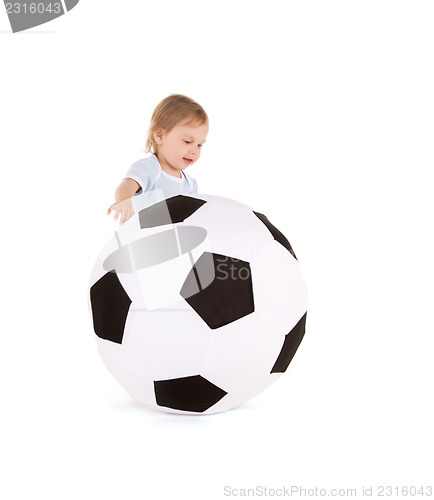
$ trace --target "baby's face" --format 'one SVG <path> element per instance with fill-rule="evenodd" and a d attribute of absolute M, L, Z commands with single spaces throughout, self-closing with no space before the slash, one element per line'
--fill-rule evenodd
<path fill-rule="evenodd" d="M 172 167 L 178 170 L 182 170 L 196 162 L 200 158 L 201 149 L 206 140 L 208 132 L 208 124 L 196 125 L 186 125 L 181 122 L 168 132 L 162 131 L 158 139 L 158 158 L 164 160 Z"/>

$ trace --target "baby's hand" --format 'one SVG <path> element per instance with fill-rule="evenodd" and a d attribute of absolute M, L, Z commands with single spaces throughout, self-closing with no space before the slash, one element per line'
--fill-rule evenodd
<path fill-rule="evenodd" d="M 107 211 L 108 216 L 113 210 L 115 213 L 114 220 L 117 220 L 120 215 L 119 223 L 122 224 L 128 220 L 134 213 L 132 202 L 132 198 L 128 198 L 122 201 L 117 202 L 110 206 Z"/>

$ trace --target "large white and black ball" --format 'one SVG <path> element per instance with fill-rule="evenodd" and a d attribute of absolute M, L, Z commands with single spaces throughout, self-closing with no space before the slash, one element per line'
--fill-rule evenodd
<path fill-rule="evenodd" d="M 233 200 L 209 195 L 178 195 L 145 208 L 135 215 L 116 232 L 97 260 L 91 275 L 89 300 L 98 349 L 104 363 L 122 386 L 137 400 L 153 408 L 175 413 L 194 414 L 209 414 L 228 410 L 243 403 L 263 390 L 285 372 L 304 335 L 307 304 L 307 292 L 298 261 L 286 237 L 261 214 Z"/>

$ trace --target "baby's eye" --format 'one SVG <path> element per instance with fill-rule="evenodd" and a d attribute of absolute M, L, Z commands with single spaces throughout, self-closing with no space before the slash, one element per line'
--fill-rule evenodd
<path fill-rule="evenodd" d="M 183 142 L 186 144 L 190 144 L 192 142 L 190 141 L 184 140 Z"/>

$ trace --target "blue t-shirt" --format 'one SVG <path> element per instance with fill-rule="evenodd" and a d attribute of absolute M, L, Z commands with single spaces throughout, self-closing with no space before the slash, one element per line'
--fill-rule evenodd
<path fill-rule="evenodd" d="M 133 196 L 133 207 L 136 212 L 145 207 L 162 200 L 181 194 L 192 194 L 197 193 L 197 181 L 184 171 L 181 171 L 182 178 L 178 178 L 168 174 L 163 171 L 155 155 L 151 155 L 150 157 L 144 158 L 137 161 L 131 165 L 124 178 L 130 178 L 134 180 L 139 184 L 141 189 Z"/>

